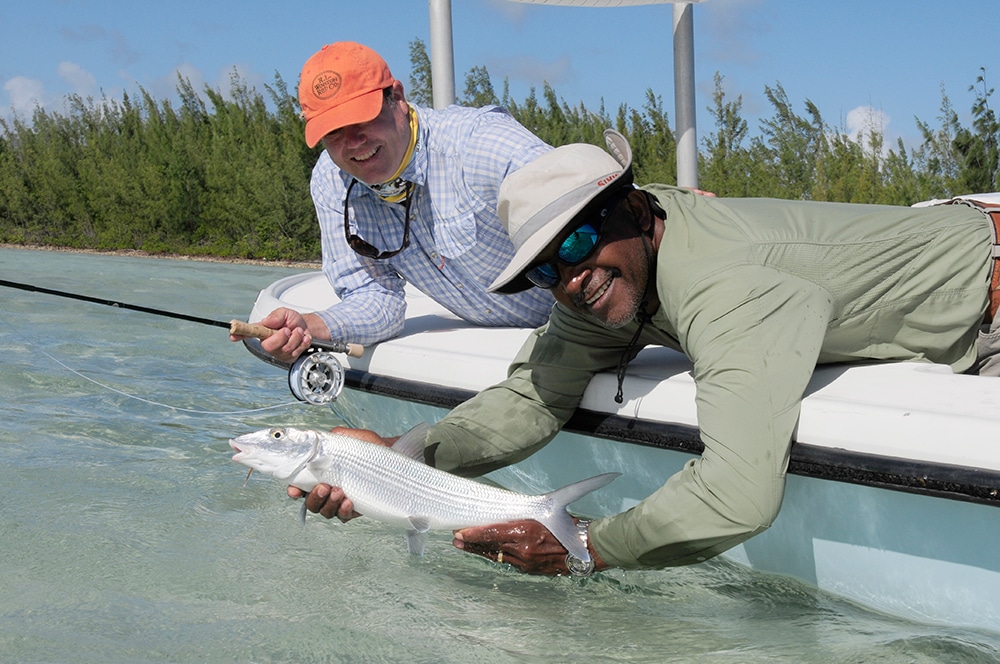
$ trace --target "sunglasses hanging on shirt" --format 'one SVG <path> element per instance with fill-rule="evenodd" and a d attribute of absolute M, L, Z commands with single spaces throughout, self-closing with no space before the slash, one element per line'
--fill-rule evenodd
<path fill-rule="evenodd" d="M 413 196 L 413 183 L 407 183 L 406 195 L 404 204 L 405 208 L 404 229 L 402 243 L 398 249 L 391 251 L 381 251 L 355 234 L 350 232 L 348 200 L 352 189 L 359 180 L 352 178 L 345 195 L 344 204 L 344 229 L 346 240 L 351 249 L 360 255 L 371 259 L 378 260 L 389 258 L 395 256 L 408 247 L 410 226 L 410 209 Z"/>

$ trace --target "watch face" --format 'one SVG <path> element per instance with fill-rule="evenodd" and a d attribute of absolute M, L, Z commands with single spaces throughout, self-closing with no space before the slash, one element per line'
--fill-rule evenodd
<path fill-rule="evenodd" d="M 595 563 L 592 557 L 589 561 L 584 561 L 572 555 L 567 555 L 566 562 L 567 567 L 573 576 L 588 576 L 594 571 Z"/>

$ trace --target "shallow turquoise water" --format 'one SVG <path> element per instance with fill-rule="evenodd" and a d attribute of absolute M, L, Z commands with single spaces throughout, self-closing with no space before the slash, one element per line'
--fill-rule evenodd
<path fill-rule="evenodd" d="M 918 624 L 880 615 L 788 579 L 754 573 L 724 562 L 668 571 L 615 573 L 583 581 L 526 577 L 453 550 L 447 534 L 435 533 L 423 558 L 410 558 L 398 530 L 360 519 L 346 525 L 311 517 L 303 527 L 281 484 L 255 475 L 244 488 L 245 467 L 232 463 L 227 439 L 273 423 L 328 427 L 339 423 L 329 410 L 294 403 L 283 373 L 255 359 L 220 328 L 2 287 L 0 318 L 0 661 L 7 662 L 570 662 L 1000 662 L 1000 635 Z M 260 288 L 292 270 L 266 267 L 0 249 L 0 278 L 222 321 L 245 316 Z"/>

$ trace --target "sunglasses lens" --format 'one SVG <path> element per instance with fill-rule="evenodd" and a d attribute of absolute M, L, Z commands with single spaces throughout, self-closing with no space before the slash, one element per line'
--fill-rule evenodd
<path fill-rule="evenodd" d="M 380 253 L 378 249 L 354 235 L 350 235 L 348 238 L 348 245 L 358 254 L 368 258 L 376 258 Z"/>
<path fill-rule="evenodd" d="M 559 283 L 560 277 L 558 272 L 552 264 L 546 263 L 537 266 L 526 272 L 525 276 L 531 283 L 540 288 L 547 289 L 553 288 Z"/>
<path fill-rule="evenodd" d="M 559 249 L 558 254 L 559 260 L 570 265 L 576 265 L 587 258 L 597 245 L 600 234 L 589 224 L 584 224 L 578 228 L 565 239 Z"/>
<path fill-rule="evenodd" d="M 572 232 L 561 244 L 557 254 L 558 261 L 571 266 L 581 263 L 593 252 L 600 239 L 600 233 L 590 224 L 583 224 Z M 561 277 L 553 261 L 536 266 L 525 273 L 525 277 L 535 286 L 546 289 L 554 288 L 559 282 Z"/>

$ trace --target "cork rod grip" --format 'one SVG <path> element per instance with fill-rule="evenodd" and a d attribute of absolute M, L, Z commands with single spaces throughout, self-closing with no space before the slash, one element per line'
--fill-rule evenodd
<path fill-rule="evenodd" d="M 235 319 L 230 321 L 230 334 L 232 335 L 258 339 L 262 340 L 266 339 L 276 331 L 256 323 L 246 323 Z M 339 352 L 343 352 L 351 357 L 359 358 L 363 355 L 364 349 L 362 345 L 348 343 L 346 344 L 333 344 Z"/>

